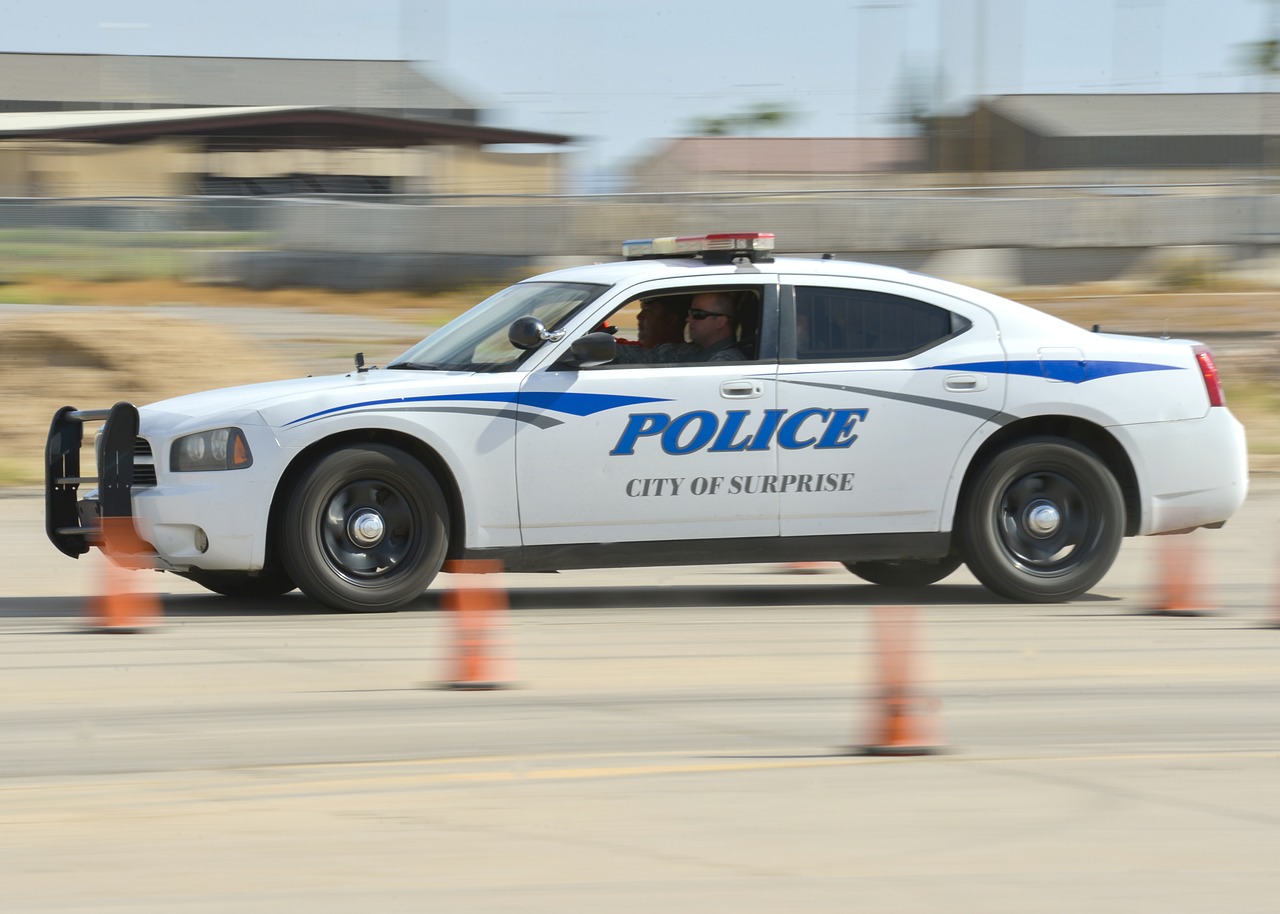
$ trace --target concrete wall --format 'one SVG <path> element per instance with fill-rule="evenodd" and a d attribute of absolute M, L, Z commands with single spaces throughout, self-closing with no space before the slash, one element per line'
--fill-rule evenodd
<path fill-rule="evenodd" d="M 1231 276 L 1253 284 L 1280 285 L 1280 196 L 1235 185 L 1155 191 L 1151 188 L 994 188 L 960 192 L 918 191 L 769 198 L 632 196 L 436 198 L 183 199 L 167 201 L 0 201 L 0 227 L 84 228 L 108 231 L 254 229 L 269 239 L 267 250 L 194 254 L 190 274 L 203 281 L 241 283 L 258 287 L 307 286 L 427 289 L 534 272 L 546 265 L 618 259 L 622 239 L 733 230 L 774 231 L 780 253 L 820 254 L 894 264 L 998 289 L 1029 285 L 1140 279 L 1175 273 Z"/>
<path fill-rule="evenodd" d="M 778 250 L 792 252 L 898 252 L 1010 247 L 1057 248 L 1140 248 L 1174 245 L 1254 244 L 1280 242 L 1280 196 L 1232 194 L 1228 195 L 1094 196 L 1002 199 L 985 197 L 878 197 L 767 202 L 560 202 L 476 206 L 306 202 L 283 202 L 272 212 L 279 247 L 289 251 L 390 253 L 495 254 L 538 257 L 578 255 L 594 258 L 616 256 L 625 238 L 735 230 L 769 230 L 777 235 Z"/>
<path fill-rule="evenodd" d="M 468 278 L 491 280 L 573 263 L 618 259 L 622 239 L 742 229 L 774 231 L 780 253 L 825 254 L 902 266 L 998 290 L 1038 285 L 1125 280 L 1148 284 L 1179 274 L 1231 276 L 1256 285 L 1280 285 L 1280 196 L 1237 194 L 1095 195 L 1002 198 L 884 196 L 744 202 L 689 201 L 658 203 L 632 198 L 473 205 L 416 205 L 324 201 L 279 203 L 269 214 L 277 251 L 203 255 L 197 274 L 211 281 L 240 282 L 255 286 L 316 285 L 344 288 L 441 288 Z"/>

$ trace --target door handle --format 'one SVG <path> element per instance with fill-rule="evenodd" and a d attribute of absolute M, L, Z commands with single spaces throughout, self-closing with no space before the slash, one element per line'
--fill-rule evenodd
<path fill-rule="evenodd" d="M 763 393 L 763 383 L 759 381 L 750 379 L 723 381 L 720 386 L 720 390 L 722 397 L 734 399 L 747 399 L 760 397 Z"/>
<path fill-rule="evenodd" d="M 944 381 L 944 386 L 946 390 L 954 392 L 975 392 L 985 390 L 987 386 L 987 381 L 985 377 L 979 375 L 965 374 L 953 374 L 946 377 Z"/>

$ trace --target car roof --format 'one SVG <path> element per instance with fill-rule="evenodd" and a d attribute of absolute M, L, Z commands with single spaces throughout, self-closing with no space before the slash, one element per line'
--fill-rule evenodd
<path fill-rule="evenodd" d="M 532 277 L 524 281 L 565 281 L 597 283 L 611 285 L 669 278 L 738 275 L 771 275 L 798 273 L 901 281 L 910 276 L 918 280 L 938 280 L 895 267 L 852 261 L 827 260 L 816 258 L 780 258 L 769 262 L 734 264 L 708 264 L 698 259 L 668 258 L 610 262 L 565 268 Z"/>

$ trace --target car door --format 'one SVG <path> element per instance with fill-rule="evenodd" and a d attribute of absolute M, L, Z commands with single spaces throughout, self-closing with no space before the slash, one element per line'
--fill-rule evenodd
<path fill-rule="evenodd" d="M 922 287 L 879 281 L 793 275 L 782 278 L 782 357 L 778 377 L 778 408 L 794 416 L 795 430 L 779 453 L 779 473 L 783 481 L 781 531 L 784 536 L 835 534 L 932 532 L 940 530 L 944 502 L 960 456 L 978 430 L 1000 413 L 1005 397 L 1004 375 L 948 367 L 1004 359 L 994 319 L 986 309 Z"/>
<path fill-rule="evenodd" d="M 666 364 L 617 364 L 569 370 L 554 364 L 575 337 L 610 315 L 624 299 L 633 299 L 645 290 L 632 289 L 603 303 L 526 375 L 519 396 L 522 414 L 541 413 L 540 421 L 521 423 L 516 442 L 517 485 L 522 535 L 525 545 L 659 541 L 778 535 L 779 496 L 775 486 L 763 486 L 760 480 L 777 478 L 777 451 L 756 433 L 772 421 L 776 403 L 777 285 L 762 278 L 755 282 L 761 304 L 761 340 L 756 360 Z"/>

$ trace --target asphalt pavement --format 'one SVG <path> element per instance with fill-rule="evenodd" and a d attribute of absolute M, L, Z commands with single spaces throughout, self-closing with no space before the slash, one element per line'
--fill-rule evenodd
<path fill-rule="evenodd" d="M 43 539 L 41 500 L 23 492 L 0 497 L 0 689 L 0 879 L 6 912 L 510 911 L 713 912 L 1274 912 L 1280 895 L 1280 529 L 1280 479 L 1257 479 L 1244 510 L 1223 529 L 1189 536 L 1190 613 L 1152 615 L 1167 537 L 1126 541 L 1118 564 L 1093 592 L 1070 604 L 1026 605 L 995 600 L 965 572 L 912 594 L 862 584 L 837 566 L 715 566 L 492 577 L 487 593 L 500 612 L 487 674 L 509 687 L 485 692 L 440 688 L 458 678 L 453 617 L 440 608 L 460 579 L 444 574 L 415 608 L 392 615 L 328 613 L 298 594 L 253 604 L 219 598 L 170 575 L 135 573 L 139 588 L 158 594 L 162 617 L 137 634 L 90 632 L 90 608 L 105 579 L 101 558 L 65 559 Z M 907 613 L 911 645 L 909 732 L 941 750 L 921 757 L 866 757 L 886 724 L 877 612 Z"/>

